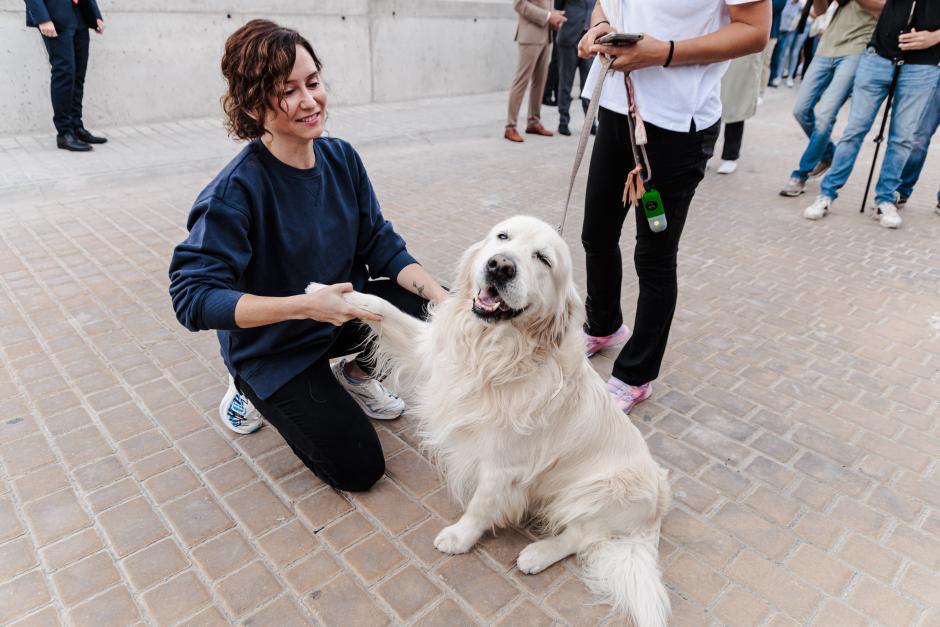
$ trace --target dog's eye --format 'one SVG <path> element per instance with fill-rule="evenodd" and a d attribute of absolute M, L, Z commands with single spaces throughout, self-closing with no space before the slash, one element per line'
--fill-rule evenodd
<path fill-rule="evenodd" d="M 504 232 L 500 232 L 496 237 L 500 240 L 509 240 L 509 236 L 508 234 Z"/>
<path fill-rule="evenodd" d="M 550 268 L 552 267 L 551 262 L 547 256 L 540 252 L 535 252 L 533 256 L 538 260 Z"/>

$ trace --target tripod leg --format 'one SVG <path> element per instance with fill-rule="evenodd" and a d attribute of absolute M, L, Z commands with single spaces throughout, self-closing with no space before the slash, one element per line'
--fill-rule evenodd
<path fill-rule="evenodd" d="M 884 135 L 887 124 L 900 71 L 901 63 L 895 63 L 891 81 L 886 99 L 884 112 L 878 134 L 874 139 L 875 145 L 875 152 L 866 185 L 859 212 L 864 213 L 874 174 L 881 145 L 884 139 Z"/>

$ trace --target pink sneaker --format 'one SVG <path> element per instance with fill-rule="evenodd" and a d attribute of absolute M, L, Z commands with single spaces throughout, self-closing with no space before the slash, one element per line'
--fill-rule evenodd
<path fill-rule="evenodd" d="M 649 398 L 652 392 L 651 382 L 638 386 L 633 386 L 625 383 L 614 377 L 610 377 L 607 382 L 608 391 L 614 399 L 618 406 L 625 414 L 629 414 L 635 405 Z"/>
<path fill-rule="evenodd" d="M 620 344 L 626 341 L 630 335 L 630 330 L 623 324 L 619 329 L 612 334 L 607 336 L 592 336 L 585 334 L 586 354 L 589 357 L 606 348 Z"/>

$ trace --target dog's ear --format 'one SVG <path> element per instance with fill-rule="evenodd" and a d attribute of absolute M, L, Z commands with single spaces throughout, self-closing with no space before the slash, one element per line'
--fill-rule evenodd
<path fill-rule="evenodd" d="M 477 254 L 484 246 L 486 242 L 482 240 L 469 247 L 462 255 L 458 263 L 458 269 L 456 287 L 456 292 L 460 298 L 472 298 L 476 295 L 472 293 L 473 281 L 473 261 Z"/>
<path fill-rule="evenodd" d="M 533 334 L 537 337 L 539 346 L 548 346 L 555 350 L 560 348 L 568 334 L 577 330 L 583 323 L 583 305 L 573 283 L 569 283 L 553 315 L 547 319 L 537 322 L 532 329 Z"/>
<path fill-rule="evenodd" d="M 555 340 L 557 346 L 560 346 L 566 335 L 579 329 L 583 324 L 584 313 L 583 312 L 583 303 L 577 291 L 573 282 L 569 281 L 565 294 L 563 309 L 559 314 L 556 327 Z"/>

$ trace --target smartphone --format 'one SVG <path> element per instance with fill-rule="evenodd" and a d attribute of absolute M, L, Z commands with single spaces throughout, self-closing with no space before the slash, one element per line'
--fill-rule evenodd
<path fill-rule="evenodd" d="M 619 33 L 611 32 L 595 40 L 595 44 L 599 45 L 616 46 L 625 46 L 634 44 L 642 39 L 643 35 L 639 33 Z"/>

